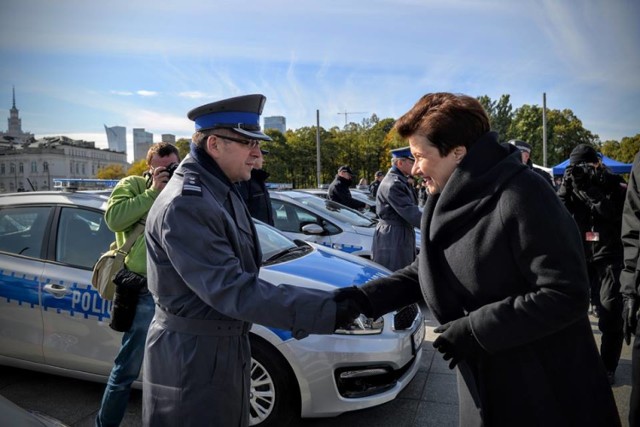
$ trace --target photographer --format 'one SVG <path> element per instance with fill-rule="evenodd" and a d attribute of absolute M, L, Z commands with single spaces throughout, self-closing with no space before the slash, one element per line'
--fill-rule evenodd
<path fill-rule="evenodd" d="M 566 169 L 563 182 L 558 192 L 559 197 L 572 215 L 578 226 L 582 236 L 591 288 L 592 302 L 598 313 L 598 326 L 602 334 L 600 353 L 611 384 L 615 382 L 614 375 L 620 357 L 623 339 L 622 322 L 622 303 L 619 278 L 622 267 L 621 219 L 625 193 L 624 181 L 617 175 L 610 173 L 604 166 L 594 148 L 585 144 L 579 144 L 570 154 L 570 164 Z"/>
<path fill-rule="evenodd" d="M 147 333 L 155 308 L 153 299 L 146 286 L 147 267 L 146 262 L 146 248 L 144 234 L 140 233 L 125 260 L 125 269 L 118 273 L 115 278 L 116 290 L 110 327 L 115 330 L 124 332 L 120 349 L 115 359 L 105 390 L 96 420 L 96 426 L 118 426 L 124 417 L 129 398 L 132 383 L 138 378 L 143 361 L 144 349 Z M 118 247 L 122 247 L 138 222 L 144 220 L 152 205 L 171 177 L 180 161 L 177 147 L 167 143 L 155 143 L 148 149 L 146 160 L 149 169 L 143 176 L 129 176 L 121 179 L 110 196 L 105 214 L 105 222 L 114 233 Z"/>

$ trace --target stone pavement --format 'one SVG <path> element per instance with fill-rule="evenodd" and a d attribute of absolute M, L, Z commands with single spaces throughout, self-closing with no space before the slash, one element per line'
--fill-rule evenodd
<path fill-rule="evenodd" d="M 423 350 L 422 366 L 414 379 L 397 399 L 377 407 L 348 413 L 329 419 L 304 419 L 297 424 L 301 427 L 318 427 L 322 426 L 341 427 L 446 427 L 458 425 L 458 405 L 455 373 L 448 368 L 448 364 L 433 349 L 431 344 L 436 336 L 433 332 L 435 323 L 427 318 L 427 330 Z M 0 366 L 0 394 L 25 408 L 42 412 L 58 419 L 73 427 L 89 427 L 93 425 L 104 388 L 102 384 Z M 627 419 L 631 377 L 630 346 L 625 345 L 613 389 L 624 426 L 628 427 Z M 134 389 L 122 427 L 140 426 L 141 410 L 141 392 Z M 597 330 L 597 319 L 591 318 L 597 342 L 601 336 Z"/>

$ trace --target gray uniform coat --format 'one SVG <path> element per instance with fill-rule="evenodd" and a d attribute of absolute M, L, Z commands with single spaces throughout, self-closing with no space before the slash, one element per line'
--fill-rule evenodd
<path fill-rule="evenodd" d="M 520 162 L 520 153 L 497 143 L 497 135 L 489 133 L 473 146 L 451 176 L 441 194 L 428 198 L 421 224 L 421 249 L 416 262 L 390 276 L 367 283 L 363 287 L 377 312 L 385 312 L 424 298 L 436 319 L 442 324 L 468 315 L 473 335 L 483 350 L 458 366 L 460 426 L 620 426 L 619 416 L 587 315 L 589 292 L 585 258 L 580 235 L 575 223 L 550 186 Z"/>
<path fill-rule="evenodd" d="M 417 204 L 415 194 L 409 186 L 407 179 L 396 167 L 392 167 L 381 181 L 376 197 L 376 212 L 379 218 L 374 235 L 372 245 L 372 260 L 394 271 L 406 266 L 413 262 L 416 256 L 415 239 L 415 228 L 419 227 L 422 213 Z"/>
<path fill-rule="evenodd" d="M 231 184 L 211 159 L 195 153 L 186 157 L 154 204 L 147 219 L 146 235 L 148 258 L 148 285 L 158 307 L 148 333 L 145 355 L 143 391 L 143 424 L 149 426 L 248 426 L 250 381 L 250 353 L 248 331 L 252 322 L 293 331 L 294 337 L 300 339 L 311 333 L 333 333 L 336 309 L 330 293 L 285 285 L 275 286 L 258 279 L 261 254 L 256 232 L 246 207 Z"/>

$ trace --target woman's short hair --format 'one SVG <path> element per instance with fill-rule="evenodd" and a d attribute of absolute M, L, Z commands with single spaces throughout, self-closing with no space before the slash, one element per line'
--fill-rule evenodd
<path fill-rule="evenodd" d="M 416 134 L 423 136 L 436 146 L 441 156 L 446 156 L 455 147 L 464 146 L 468 149 L 483 135 L 491 130 L 488 115 L 478 100 L 468 95 L 448 93 L 431 93 L 423 96 L 410 110 L 397 120 L 395 127 L 399 135 L 404 139 Z"/>

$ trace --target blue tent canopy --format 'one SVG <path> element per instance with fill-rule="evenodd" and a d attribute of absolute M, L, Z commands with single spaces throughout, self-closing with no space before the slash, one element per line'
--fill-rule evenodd
<path fill-rule="evenodd" d="M 630 173 L 632 168 L 632 164 L 623 163 L 610 158 L 599 153 L 605 166 L 606 166 L 614 173 L 619 174 Z M 567 166 L 569 165 L 570 161 L 568 159 L 552 167 L 554 177 L 556 175 L 563 175 Z"/>

